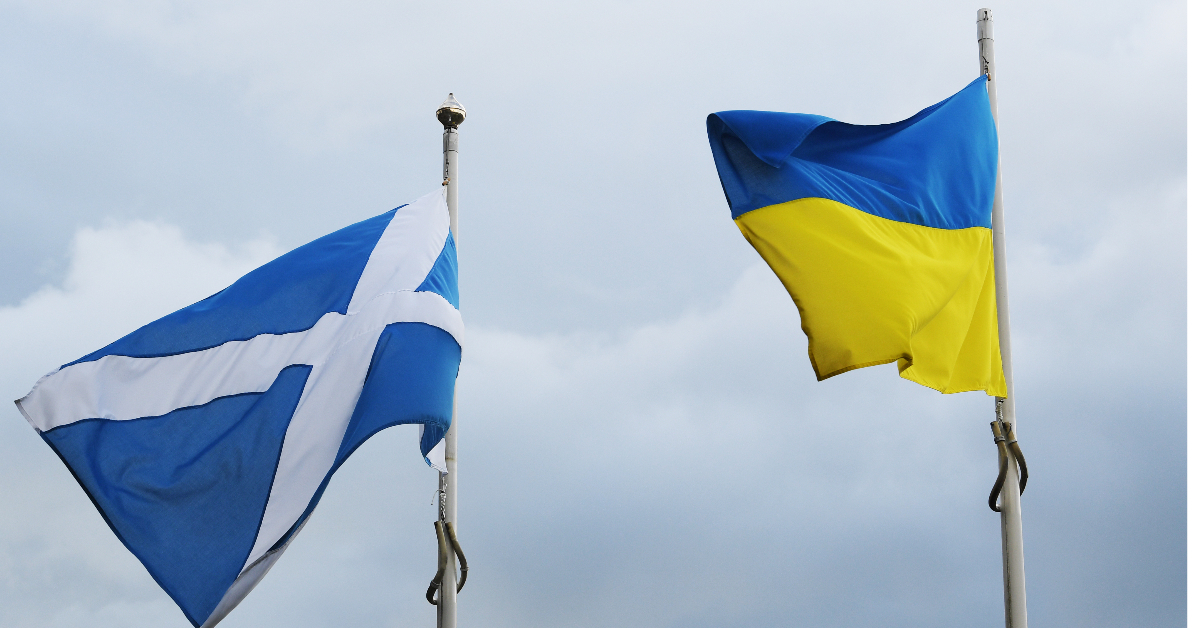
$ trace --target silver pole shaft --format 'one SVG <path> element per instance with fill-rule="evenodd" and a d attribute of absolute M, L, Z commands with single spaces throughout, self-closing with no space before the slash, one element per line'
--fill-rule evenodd
<path fill-rule="evenodd" d="M 450 230 L 458 247 L 458 135 L 457 126 L 446 125 L 443 136 L 443 175 L 450 221 Z M 458 534 L 457 501 L 457 404 L 455 395 L 450 427 L 445 435 L 445 455 L 447 471 L 444 478 L 439 478 L 439 482 L 444 481 L 445 519 Z M 438 593 L 438 628 L 456 628 L 456 616 L 457 562 L 452 553 Z"/>
<path fill-rule="evenodd" d="M 1028 628 L 1027 615 L 1022 525 L 1018 470 L 1015 459 L 1010 461 L 1000 500 L 1006 628 Z M 1001 169 L 998 164 L 992 223 L 999 340 L 1004 375 L 1008 394 L 1007 398 L 996 398 L 997 407 L 1003 409 L 1003 419 L 1012 425 L 1012 437 L 1016 437 L 1015 385 L 1013 377 L 1005 238 Z M 996 76 L 992 10 L 985 8 L 977 10 L 977 35 L 981 75 L 989 76 L 987 86 L 992 115 L 998 126 Z"/>

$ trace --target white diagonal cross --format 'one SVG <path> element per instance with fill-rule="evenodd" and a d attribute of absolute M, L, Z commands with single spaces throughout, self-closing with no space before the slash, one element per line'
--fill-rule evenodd
<path fill-rule="evenodd" d="M 275 477 L 256 541 L 242 570 L 256 562 L 298 521 L 332 465 L 362 388 L 378 338 L 387 324 L 418 321 L 447 331 L 462 345 L 463 324 L 458 310 L 436 292 L 414 292 L 428 274 L 443 250 L 449 231 L 448 211 L 440 191 L 398 209 L 374 248 L 356 286 L 346 313 L 327 313 L 309 330 L 285 334 L 263 334 L 245 341 L 231 341 L 210 349 L 162 357 L 143 358 L 109 355 L 94 361 L 74 364 L 44 376 L 17 405 L 39 433 L 86 419 L 126 420 L 160 415 L 230 395 L 266 391 L 282 369 L 292 364 L 313 366 L 286 432 Z"/>

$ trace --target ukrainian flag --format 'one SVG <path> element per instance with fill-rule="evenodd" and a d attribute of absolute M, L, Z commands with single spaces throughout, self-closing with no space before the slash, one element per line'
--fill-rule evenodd
<path fill-rule="evenodd" d="M 794 300 L 809 342 L 809 355 L 819 381 L 860 367 L 897 362 L 901 376 L 944 393 L 981 390 L 995 396 L 1007 396 L 998 339 L 991 218 L 998 164 L 998 140 L 986 90 L 986 77 L 980 77 L 955 95 L 899 123 L 870 126 L 851 125 L 816 115 L 731 110 L 709 115 L 707 123 L 710 144 L 732 216 L 742 232 L 778 276 Z"/>

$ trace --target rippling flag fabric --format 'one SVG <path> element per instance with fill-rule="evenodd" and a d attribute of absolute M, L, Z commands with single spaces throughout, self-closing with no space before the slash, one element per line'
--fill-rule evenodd
<path fill-rule="evenodd" d="M 729 111 L 712 114 L 707 119 L 708 136 L 718 172 L 735 223 L 784 284 L 798 308 L 803 330 L 809 338 L 809 357 L 819 380 L 861 367 L 896 362 L 902 377 L 945 393 L 979 390 L 1001 397 L 1006 394 L 998 341 L 991 219 L 998 164 L 998 141 L 986 90 L 986 77 L 980 77 L 955 95 L 899 123 L 867 126 L 853 125 L 814 115 L 752 111 Z"/>
<path fill-rule="evenodd" d="M 43 377 L 17 405 L 27 419 L 66 464 L 115 533 L 196 626 L 215 626 L 267 572 L 309 517 L 334 472 L 358 446 L 377 431 L 396 424 L 422 425 L 420 450 L 432 466 L 444 467 L 444 432 L 449 428 L 463 329 L 458 307 L 457 260 L 445 201 L 439 192 L 308 243 L 247 274 L 225 290 L 150 324 Z"/>

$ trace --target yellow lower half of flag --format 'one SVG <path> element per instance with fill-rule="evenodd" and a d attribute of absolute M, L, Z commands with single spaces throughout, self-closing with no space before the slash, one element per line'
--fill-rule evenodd
<path fill-rule="evenodd" d="M 741 215 L 735 220 L 742 232 L 782 281 L 800 312 L 802 328 L 809 339 L 809 355 L 819 380 L 861 367 L 897 362 L 902 377 L 945 393 L 982 390 L 993 396 L 1007 396 L 999 349 L 991 230 L 983 227 L 948 230 L 883 219 L 830 199 L 808 198 L 760 208 Z"/>

